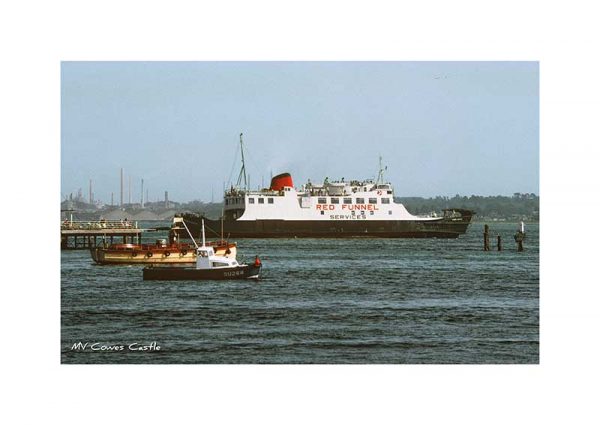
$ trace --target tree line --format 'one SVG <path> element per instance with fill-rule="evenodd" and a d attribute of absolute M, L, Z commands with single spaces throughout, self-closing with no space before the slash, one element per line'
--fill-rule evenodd
<path fill-rule="evenodd" d="M 478 195 L 464 196 L 456 195 L 453 197 L 448 197 L 438 196 L 433 198 L 411 197 L 399 197 L 395 198 L 396 202 L 404 204 L 408 211 L 414 214 L 428 214 L 434 212 L 438 213 L 447 208 L 460 208 L 473 210 L 477 213 L 475 219 L 523 219 L 535 221 L 539 220 L 539 196 L 532 194 L 524 194 L 516 193 L 512 196 L 476 196 Z"/>

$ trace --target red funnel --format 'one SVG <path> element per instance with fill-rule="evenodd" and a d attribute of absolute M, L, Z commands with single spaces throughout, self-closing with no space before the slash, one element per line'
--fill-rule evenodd
<path fill-rule="evenodd" d="M 278 191 L 283 189 L 285 187 L 293 187 L 293 181 L 291 175 L 288 173 L 283 173 L 273 177 L 271 181 L 270 189 Z"/>

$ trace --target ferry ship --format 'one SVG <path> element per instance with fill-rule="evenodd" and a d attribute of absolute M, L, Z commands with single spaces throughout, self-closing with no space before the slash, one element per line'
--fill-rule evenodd
<path fill-rule="evenodd" d="M 237 185 L 225 191 L 223 213 L 220 220 L 212 220 L 202 216 L 189 213 L 182 215 L 192 233 L 198 233 L 202 218 L 208 228 L 228 237 L 242 238 L 315 237 L 335 238 L 348 237 L 425 238 L 455 238 L 465 233 L 474 213 L 470 210 L 460 209 L 445 209 L 441 217 L 435 216 L 422 217 L 413 215 L 401 204 L 394 201 L 394 191 L 391 183 L 383 181 L 384 169 L 381 164 L 377 180 L 349 180 L 330 181 L 326 178 L 321 184 L 306 183 L 299 188 L 294 187 L 292 176 L 287 172 L 272 177 L 269 188 L 253 191 L 248 188 L 244 160 L 242 139 L 240 134 L 242 165 Z"/>

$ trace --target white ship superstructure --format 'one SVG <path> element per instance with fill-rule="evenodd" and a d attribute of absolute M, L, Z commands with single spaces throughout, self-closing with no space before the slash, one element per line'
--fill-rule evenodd
<path fill-rule="evenodd" d="M 390 183 L 378 183 L 371 180 L 361 181 L 337 181 L 329 182 L 327 178 L 322 184 L 307 183 L 298 190 L 293 186 L 291 177 L 288 173 L 273 177 L 271 188 L 255 191 L 246 191 L 233 188 L 226 193 L 224 200 L 225 218 L 241 221 L 270 220 L 289 220 L 293 221 L 316 220 L 320 221 L 343 220 L 362 220 L 377 221 L 400 220 L 416 220 L 421 221 L 440 220 L 436 217 L 420 217 L 410 214 L 402 204 L 395 203 L 393 188 Z"/>

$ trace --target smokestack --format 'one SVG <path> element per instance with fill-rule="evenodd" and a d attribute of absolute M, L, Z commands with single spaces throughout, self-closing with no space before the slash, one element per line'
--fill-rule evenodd
<path fill-rule="evenodd" d="M 144 179 L 141 179 L 141 208 L 144 208 Z"/>
<path fill-rule="evenodd" d="M 168 191 L 165 191 L 165 201 L 164 199 L 165 204 L 165 208 L 168 208 L 169 204 L 168 197 Z"/>
<path fill-rule="evenodd" d="M 123 204 L 123 191 L 124 185 L 123 187 L 124 181 L 123 183 L 124 177 L 123 167 L 122 169 L 121 167 L 120 174 L 120 205 L 122 208 Z"/>
<path fill-rule="evenodd" d="M 111 206 L 114 206 L 114 192 L 111 192 Z"/>

